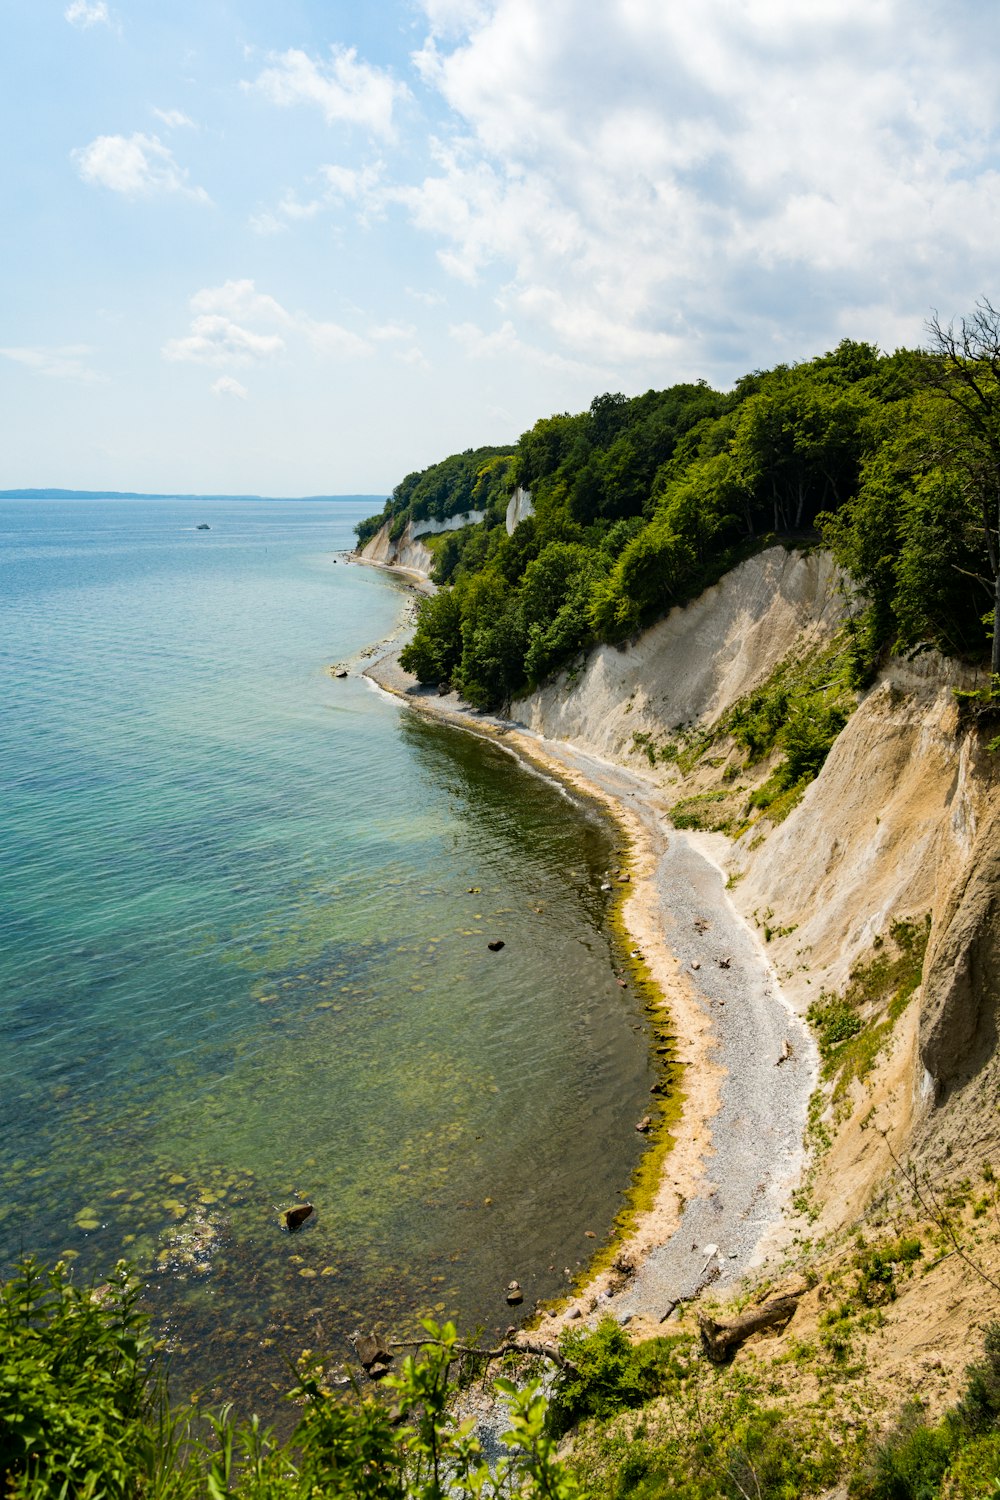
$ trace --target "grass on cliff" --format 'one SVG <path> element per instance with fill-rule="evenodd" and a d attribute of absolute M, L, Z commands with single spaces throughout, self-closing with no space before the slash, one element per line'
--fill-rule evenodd
<path fill-rule="evenodd" d="M 739 699 L 710 730 L 687 730 L 657 746 L 650 734 L 633 735 L 633 748 L 644 752 L 651 762 L 675 763 L 684 775 L 706 761 L 709 750 L 729 744 L 731 751 L 721 775 L 723 785 L 680 799 L 670 811 L 675 827 L 720 832 L 738 838 L 764 815 L 772 825 L 781 822 L 797 804 L 810 782 L 818 775 L 836 739 L 857 703 L 851 684 L 849 642 L 842 632 L 830 646 L 782 661 L 761 684 Z M 747 796 L 745 786 L 729 784 L 771 757 L 775 761 L 769 776 Z"/>
<path fill-rule="evenodd" d="M 891 922 L 887 938 L 876 937 L 872 956 L 852 969 L 848 986 L 841 997 L 823 992 L 806 1015 L 816 1034 L 824 1080 L 833 1084 L 832 1097 L 835 1103 L 845 1097 L 853 1080 L 863 1081 L 868 1077 L 899 1019 L 920 984 L 931 921 L 930 913 L 921 920 Z"/>

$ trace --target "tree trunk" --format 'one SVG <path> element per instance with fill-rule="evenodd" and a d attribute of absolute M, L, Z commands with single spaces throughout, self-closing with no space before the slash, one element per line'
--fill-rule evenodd
<path fill-rule="evenodd" d="M 748 1337 L 757 1332 L 772 1328 L 782 1328 L 790 1321 L 796 1310 L 799 1292 L 773 1298 L 740 1317 L 733 1324 L 723 1325 L 704 1315 L 699 1315 L 699 1325 L 702 1343 L 707 1356 L 712 1362 L 720 1364 L 726 1362 Z"/>

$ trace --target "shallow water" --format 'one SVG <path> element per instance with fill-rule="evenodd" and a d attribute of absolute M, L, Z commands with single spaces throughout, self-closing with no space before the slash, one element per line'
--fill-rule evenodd
<path fill-rule="evenodd" d="M 390 631 L 401 606 L 401 585 L 378 572 L 333 562 L 367 505 L 278 502 L 106 502 L 5 502 L 0 508 L 0 924 L 0 1253 L 6 1263 L 23 1251 L 75 1256 L 80 1275 L 101 1274 L 122 1252 L 137 1262 L 180 1389 L 198 1385 L 268 1412 L 288 1382 L 287 1362 L 304 1344 L 343 1350 L 347 1330 L 375 1324 L 401 1333 L 428 1311 L 492 1330 L 513 1321 L 502 1290 L 515 1276 L 525 1288 L 525 1308 L 558 1291 L 609 1229 L 643 1145 L 632 1128 L 652 1081 L 639 1004 L 616 984 L 600 879 L 614 857 L 610 831 L 590 807 L 517 763 L 502 747 L 411 715 L 356 677 L 335 682 L 325 669 Z M 303 1195 L 317 1210 L 299 1234 L 283 1232 L 276 1212 Z"/>

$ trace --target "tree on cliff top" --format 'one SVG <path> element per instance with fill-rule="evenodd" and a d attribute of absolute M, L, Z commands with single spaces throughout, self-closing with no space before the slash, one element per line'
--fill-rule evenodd
<path fill-rule="evenodd" d="M 971 575 L 991 593 L 993 610 L 991 673 L 1000 675 L 1000 312 L 985 298 L 980 299 L 973 314 L 944 326 L 936 312 L 926 325 L 930 341 L 923 369 L 928 388 L 948 403 L 953 419 L 952 470 L 959 476 L 964 493 L 977 509 L 982 527 L 990 576 Z"/>

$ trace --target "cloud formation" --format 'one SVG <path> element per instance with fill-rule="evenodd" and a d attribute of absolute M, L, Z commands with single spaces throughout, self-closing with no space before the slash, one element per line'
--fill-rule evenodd
<path fill-rule="evenodd" d="M 92 0 L 92 4 L 85 0 L 72 0 L 64 13 L 64 18 L 71 24 L 81 28 L 89 28 L 96 24 L 111 25 L 111 19 L 107 5 L 104 0 Z"/>
<path fill-rule="evenodd" d="M 294 48 L 272 56 L 270 63 L 253 82 L 244 82 L 243 88 L 259 93 L 271 103 L 283 107 L 304 104 L 318 108 L 328 125 L 344 123 L 358 126 L 379 137 L 390 139 L 395 135 L 394 110 L 396 105 L 409 97 L 409 90 L 386 71 L 358 59 L 356 49 L 333 45 L 327 61 L 315 59 L 302 50 Z"/>
<path fill-rule="evenodd" d="M 290 343 L 304 344 L 324 357 L 347 358 L 370 354 L 372 346 L 368 341 L 333 322 L 317 320 L 302 312 L 292 313 L 270 295 L 258 292 L 252 279 L 232 279 L 218 287 L 202 289 L 191 298 L 190 307 L 194 314 L 187 335 L 167 341 L 162 348 L 163 357 L 172 362 L 192 362 L 210 365 L 247 365 L 266 362 L 289 351 Z"/>
<path fill-rule="evenodd" d="M 245 401 L 249 395 L 246 387 L 234 377 L 225 375 L 218 378 L 210 387 L 212 393 L 218 396 L 226 396 Z"/>
<path fill-rule="evenodd" d="M 194 128 L 194 121 L 183 112 L 177 109 L 163 109 L 153 106 L 152 113 L 169 129 L 174 129 L 182 127 Z"/>
<path fill-rule="evenodd" d="M 68 345 L 56 347 L 32 346 L 0 347 L 0 355 L 50 378 L 71 380 L 86 384 L 105 383 L 108 378 L 90 368 L 86 363 L 86 358 L 92 351 L 88 345 Z"/>
<path fill-rule="evenodd" d="M 203 203 L 211 202 L 204 188 L 189 185 L 187 171 L 178 165 L 170 149 L 155 136 L 135 133 L 131 136 L 111 135 L 99 136 L 87 146 L 75 149 L 71 155 L 82 181 L 95 186 L 101 186 L 130 198 L 150 197 L 162 194 L 180 194 Z"/>
<path fill-rule="evenodd" d="M 417 228 L 436 238 L 444 268 L 470 286 L 494 284 L 503 314 L 529 324 L 571 356 L 633 366 L 735 367 L 806 352 L 839 329 L 890 339 L 917 307 L 925 312 L 942 294 L 942 274 L 964 305 L 989 283 L 1000 226 L 999 106 L 992 60 L 1000 40 L 1000 14 L 960 0 L 944 14 L 928 0 L 703 0 L 697 8 L 666 0 L 509 0 L 422 0 L 430 34 L 413 59 L 425 84 L 442 99 L 450 119 L 423 179 L 390 190 Z"/>

